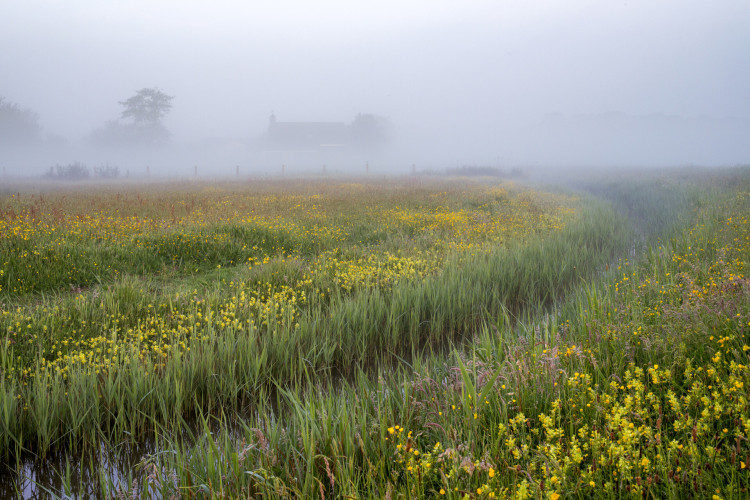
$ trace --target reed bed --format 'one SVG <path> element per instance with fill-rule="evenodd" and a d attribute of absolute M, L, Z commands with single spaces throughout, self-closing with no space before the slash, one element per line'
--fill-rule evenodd
<path fill-rule="evenodd" d="M 692 213 L 690 226 L 672 237 L 654 241 L 639 259 L 622 259 L 597 278 L 579 286 L 553 308 L 514 320 L 509 310 L 483 318 L 471 342 L 448 352 L 416 352 L 408 363 L 380 370 L 377 377 L 362 371 L 335 389 L 308 372 L 301 384 L 282 388 L 259 399 L 256 418 L 233 422 L 231 433 L 224 418 L 201 416 L 206 428 L 191 441 L 166 440 L 162 447 L 170 453 L 145 457 L 140 466 L 151 475 L 131 483 L 128 491 L 185 497 L 418 498 L 577 498 L 662 497 L 746 498 L 750 481 L 750 407 L 748 403 L 750 340 L 750 281 L 747 276 L 750 235 L 750 184 L 746 181 L 733 192 L 715 193 Z M 221 431 L 207 432 L 215 418 Z"/>
<path fill-rule="evenodd" d="M 459 497 L 589 495 L 579 483 L 603 467 L 591 461 L 590 442 L 582 459 L 553 476 L 539 471 L 570 453 L 583 421 L 569 408 L 572 379 L 597 392 L 609 380 L 648 369 L 614 340 L 591 337 L 591 325 L 637 276 L 599 285 L 624 252 L 633 258 L 646 242 L 656 243 L 648 255 L 654 269 L 666 269 L 665 258 L 699 232 L 674 233 L 683 221 L 709 217 L 695 208 L 712 206 L 717 221 L 734 208 L 706 202 L 707 190 L 663 176 L 599 190 L 617 201 L 613 206 L 585 195 L 555 194 L 504 183 L 435 180 L 411 185 L 388 182 L 322 182 L 244 187 L 189 184 L 149 191 L 11 195 L 4 200 L 0 265 L 0 331 L 8 332 L 0 350 L 0 450 L 10 462 L 62 452 L 99 461 L 84 484 L 74 485 L 77 467 L 58 467 L 58 492 L 89 491 L 95 496 L 119 495 L 171 497 L 310 496 L 397 497 L 445 495 Z M 154 440 L 154 450 L 133 470 L 113 472 L 101 464 L 101 448 L 128 447 L 146 439 Z M 538 425 L 549 415 L 566 433 L 557 435 L 557 456 L 539 459 L 546 431 Z M 645 211 L 671 215 L 647 220 L 630 212 L 646 203 Z M 619 269 L 641 274 L 642 264 L 624 260 Z M 633 296 L 615 310 L 636 310 L 639 298 Z M 619 494 L 636 479 L 618 482 L 607 491 Z M 600 407 L 605 391 L 596 397 L 598 419 L 613 408 Z M 588 432 L 605 428 L 602 420 L 586 423 Z M 562 361 L 576 362 L 578 377 Z"/>
<path fill-rule="evenodd" d="M 29 451 L 41 456 L 58 447 L 74 451 L 95 447 L 101 434 L 115 441 L 136 440 L 153 431 L 152 421 L 167 423 L 195 408 L 238 407 L 255 402 L 259 388 L 294 381 L 310 368 L 321 376 L 345 373 L 371 357 L 374 349 L 400 354 L 427 340 L 441 341 L 474 321 L 480 304 L 490 307 L 510 291 L 493 290 L 486 270 L 475 273 L 484 278 L 468 290 L 455 282 L 457 266 L 493 265 L 498 248 L 517 248 L 555 234 L 575 218 L 576 199 L 505 185 L 456 182 L 411 187 L 393 183 L 286 185 L 263 185 L 244 188 L 188 185 L 156 190 L 113 192 L 17 194 L 3 199 L 0 331 L 5 332 L 0 355 L 2 374 L 0 453 L 9 458 Z M 450 307 L 458 299 L 461 309 Z"/>

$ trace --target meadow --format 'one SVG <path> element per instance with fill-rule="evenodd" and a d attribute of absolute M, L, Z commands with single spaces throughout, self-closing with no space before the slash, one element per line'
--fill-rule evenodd
<path fill-rule="evenodd" d="M 0 199 L 0 331 L 5 332 L 0 350 L 0 448 L 18 489 L 23 489 L 22 462 L 65 453 L 53 494 L 128 495 L 134 497 L 353 497 L 548 498 L 633 495 L 742 497 L 747 494 L 750 420 L 747 403 L 750 290 L 745 274 L 750 236 L 747 217 L 750 183 L 746 170 L 726 172 L 667 172 L 643 178 L 588 180 L 566 190 L 533 188 L 495 180 L 442 179 L 256 182 L 245 185 L 192 183 L 7 194 Z M 129 471 L 98 467 L 85 485 L 75 462 L 99 459 L 102 445 L 115 450 L 147 440 L 154 444 Z"/>

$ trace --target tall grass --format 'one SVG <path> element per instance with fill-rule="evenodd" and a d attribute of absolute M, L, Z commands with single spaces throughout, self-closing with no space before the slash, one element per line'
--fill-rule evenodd
<path fill-rule="evenodd" d="M 434 477 L 413 483 L 392 465 L 400 460 L 417 472 L 428 455 L 434 461 L 449 448 L 420 448 L 421 458 L 400 452 L 439 429 L 452 430 L 455 444 L 465 430 L 463 457 L 481 449 L 488 420 L 508 427 L 507 412 L 522 407 L 531 415 L 544 411 L 558 392 L 554 376 L 536 371 L 529 360 L 542 360 L 544 348 L 568 336 L 571 326 L 549 311 L 586 280 L 599 276 L 631 246 L 635 232 L 625 218 L 602 202 L 585 200 L 563 230 L 532 233 L 490 249 L 447 253 L 439 270 L 419 279 L 395 279 L 384 286 L 337 287 L 333 279 L 319 288 L 330 292 L 308 296 L 306 305 L 267 314 L 249 325 L 240 294 L 249 291 L 232 284 L 245 280 L 254 283 L 302 281 L 309 263 L 306 252 L 317 252 L 320 238 L 290 257 L 288 248 L 269 259 L 267 249 L 297 244 L 283 239 L 260 251 L 245 243 L 256 256 L 266 258 L 264 266 L 222 268 L 223 250 L 209 255 L 210 267 L 193 275 L 196 259 L 186 258 L 184 271 L 167 271 L 157 276 L 128 276 L 73 295 L 56 292 L 24 320 L 49 334 L 45 346 L 72 325 L 82 339 L 98 340 L 104 324 L 110 336 L 101 349 L 123 347 L 107 370 L 91 371 L 83 362 L 59 376 L 50 371 L 42 381 L 26 376 L 8 378 L 0 395 L 3 453 L 8 461 L 30 452 L 43 456 L 59 448 L 92 456 L 103 441 L 115 446 L 155 436 L 160 451 L 139 474 L 123 478 L 133 492 L 158 491 L 190 496 L 256 493 L 299 496 L 363 494 L 381 496 L 398 491 L 406 480 L 408 495 L 430 495 L 440 491 Z M 394 250 L 407 244 L 429 249 L 408 227 L 385 233 L 354 230 L 356 245 L 334 250 L 327 258 L 368 253 L 359 240 Z M 250 445 L 238 445 L 236 433 L 206 432 L 214 414 L 227 415 L 209 428 L 221 428 L 249 409 L 258 417 L 250 423 L 239 421 L 239 435 Z M 660 199 L 658 189 L 647 200 L 652 209 L 675 203 L 675 214 L 684 214 L 695 192 Z M 573 306 L 579 317 L 600 306 L 606 292 L 592 286 Z M 445 345 L 477 337 L 479 346 L 467 356 L 458 352 L 445 359 Z M 244 228 L 229 225 L 217 229 L 236 249 L 247 235 Z M 157 344 L 149 331 L 169 332 L 168 347 L 151 356 L 142 354 Z M 43 360 L 33 351 L 23 351 L 21 361 L 41 374 Z M 20 360 L 5 341 L 1 368 L 6 372 Z M 476 411 L 479 398 L 503 410 L 495 416 Z M 121 487 L 102 474 L 100 492 Z M 478 202 L 479 207 L 508 195 L 500 193 Z M 421 423 L 422 431 L 403 430 L 408 422 Z M 39 301 L 38 295 L 19 298 L 19 303 Z M 182 250 L 174 248 L 164 254 L 177 258 Z M 453 403 L 437 398 L 450 392 Z M 197 429 L 185 421 L 206 422 Z M 448 422 L 438 418 L 449 414 L 457 417 Z M 144 334 L 128 338 L 130 329 Z M 413 217 L 407 209 L 400 216 Z"/>
<path fill-rule="evenodd" d="M 550 304 L 585 275 L 609 262 L 627 241 L 627 234 L 611 232 L 620 225 L 613 213 L 599 205 L 583 211 L 581 217 L 558 235 L 534 238 L 523 244 L 447 263 L 444 272 L 416 282 L 397 283 L 388 294 L 376 288 L 340 298 L 329 306 L 319 305 L 298 317 L 298 326 L 281 323 L 271 336 L 263 329 L 222 327 L 209 322 L 202 334 L 185 338 L 184 348 L 170 352 L 163 364 L 135 356 L 138 346 L 108 370 L 98 374 L 82 370 L 68 371 L 64 377 L 51 374 L 22 388 L 8 386 L 1 396 L 9 414 L 14 413 L 15 431 L 4 439 L 28 443 L 27 447 L 43 454 L 61 439 L 73 450 L 82 444 L 95 442 L 96 429 L 105 429 L 114 440 L 137 439 L 151 429 L 152 416 L 165 423 L 189 411 L 197 403 L 207 409 L 229 405 L 252 404 L 260 387 L 286 386 L 310 370 L 319 379 L 352 374 L 356 368 L 390 356 L 403 356 L 428 343 L 437 344 L 469 334 L 485 316 L 508 310 L 515 314 L 526 307 Z M 127 284 L 102 293 L 100 300 L 113 306 L 100 309 L 74 299 L 70 312 L 93 329 L 107 319 L 99 315 L 133 311 Z M 10 405 L 21 399 L 29 408 L 10 410 Z"/>
<path fill-rule="evenodd" d="M 750 183 L 700 209 L 680 236 L 654 244 L 641 260 L 622 260 L 597 279 L 581 284 L 550 311 L 536 311 L 515 322 L 506 313 L 482 318 L 473 342 L 448 354 L 424 352 L 412 357 L 412 364 L 380 369 L 376 378 L 356 368 L 352 379 L 335 389 L 308 371 L 302 384 L 279 388 L 276 401 L 259 399 L 256 418 L 239 422 L 239 431 L 202 432 L 194 446 L 172 438 L 163 443 L 170 452 L 147 460 L 164 472 L 151 482 L 163 494 L 205 499 L 215 495 L 313 498 L 346 497 L 416 498 L 442 496 L 453 498 L 686 497 L 741 498 L 747 496 L 750 477 L 750 411 L 748 391 L 750 380 L 750 286 L 747 274 L 750 236 Z"/>

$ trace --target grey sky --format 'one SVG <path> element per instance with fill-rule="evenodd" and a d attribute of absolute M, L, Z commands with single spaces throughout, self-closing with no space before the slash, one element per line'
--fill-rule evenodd
<path fill-rule="evenodd" d="M 746 0 L 608 0 L 384 1 L 362 2 L 323 0 L 312 1 L 80 0 L 0 0 L 0 95 L 38 112 L 46 131 L 77 141 L 121 112 L 118 103 L 139 88 L 155 86 L 176 97 L 166 124 L 176 140 L 252 136 L 263 132 L 272 109 L 279 119 L 349 121 L 360 111 L 389 116 L 403 136 L 424 144 L 454 136 L 461 147 L 486 149 L 486 155 L 503 154 L 492 142 L 543 121 L 546 114 L 593 115 L 613 111 L 639 116 L 660 113 L 679 116 L 750 119 L 750 3 Z M 518 137 L 527 150 L 508 148 L 511 158 L 533 159 L 533 139 Z"/>

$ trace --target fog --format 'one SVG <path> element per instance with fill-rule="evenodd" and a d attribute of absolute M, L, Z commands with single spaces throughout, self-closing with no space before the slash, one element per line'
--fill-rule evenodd
<path fill-rule="evenodd" d="M 237 174 L 276 175 L 283 166 L 289 173 L 323 168 L 345 172 L 403 172 L 469 165 L 508 167 L 726 165 L 750 162 L 750 3 L 745 0 L 520 1 L 510 0 L 345 2 L 332 0 L 267 2 L 175 0 L 154 1 L 36 0 L 1 0 L 0 5 L 0 98 L 38 117 L 39 134 L 22 140 L 0 126 L 0 163 L 6 176 L 40 176 L 54 166 L 80 162 L 91 167 L 118 166 L 120 175 L 224 176 Z M 170 138 L 156 144 L 110 144 L 95 134 L 112 121 L 127 125 L 121 103 L 147 87 L 173 97 L 172 106 L 160 122 Z M 377 118 L 375 129 L 355 135 L 357 115 Z M 276 140 L 272 136 L 271 115 L 278 123 Z"/>

